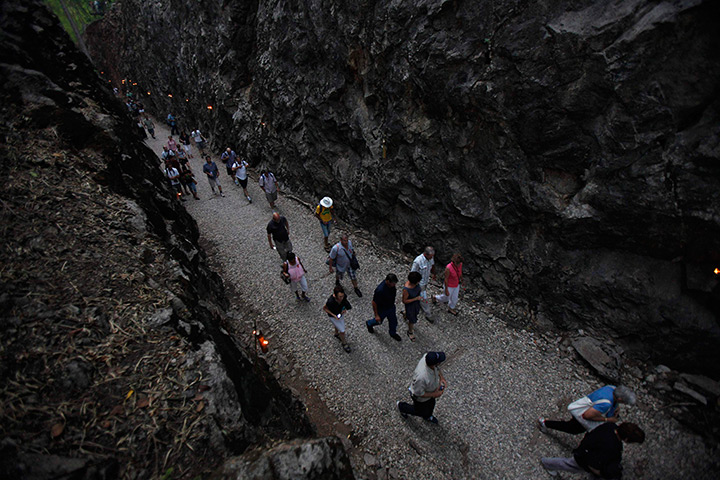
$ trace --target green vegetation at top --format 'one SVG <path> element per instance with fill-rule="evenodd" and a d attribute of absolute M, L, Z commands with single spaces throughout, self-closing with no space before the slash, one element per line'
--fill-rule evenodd
<path fill-rule="evenodd" d="M 104 12 L 110 7 L 111 0 L 100 1 L 80 0 L 44 0 L 46 5 L 57 15 L 64 29 L 68 32 L 75 43 L 79 42 L 71 23 L 71 20 L 81 35 L 87 25 L 101 17 Z M 71 18 L 70 20 L 62 6 L 63 2 Z"/>

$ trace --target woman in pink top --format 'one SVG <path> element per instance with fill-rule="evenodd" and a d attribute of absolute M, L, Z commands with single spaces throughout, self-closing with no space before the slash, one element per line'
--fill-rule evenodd
<path fill-rule="evenodd" d="M 305 268 L 299 258 L 292 252 L 287 252 L 287 261 L 284 262 L 283 267 L 283 275 L 290 280 L 291 291 L 294 291 L 296 296 L 297 300 L 304 300 L 309 303 L 310 299 L 307 295 L 308 286 L 305 274 L 307 273 Z M 302 297 L 299 295 L 301 291 Z"/>
<path fill-rule="evenodd" d="M 168 138 L 168 143 L 167 141 L 168 148 L 174 152 L 176 152 L 178 151 L 178 147 L 176 142 L 171 135 Z"/>
<path fill-rule="evenodd" d="M 455 308 L 458 302 L 459 290 L 460 286 L 463 282 L 462 269 L 462 263 L 463 259 L 460 254 L 454 254 L 451 259 L 451 261 L 446 267 L 444 277 L 444 294 L 435 296 L 437 302 L 448 303 L 449 311 L 452 315 L 459 315 Z"/>

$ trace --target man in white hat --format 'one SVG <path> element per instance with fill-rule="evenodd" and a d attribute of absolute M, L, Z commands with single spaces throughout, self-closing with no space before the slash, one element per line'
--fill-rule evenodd
<path fill-rule="evenodd" d="M 326 251 L 330 251 L 331 247 L 329 243 L 329 236 L 331 228 L 331 224 L 333 221 L 333 200 L 329 197 L 323 197 L 315 210 L 315 216 L 319 219 L 323 233 L 324 239 L 324 247 Z"/>

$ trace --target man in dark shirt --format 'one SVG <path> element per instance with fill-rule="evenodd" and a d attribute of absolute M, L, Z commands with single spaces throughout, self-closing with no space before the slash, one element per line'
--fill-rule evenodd
<path fill-rule="evenodd" d="M 276 248 L 283 262 L 287 259 L 287 253 L 293 250 L 292 244 L 289 238 L 289 224 L 286 218 L 275 212 L 267 226 L 267 235 L 269 244 L 271 249 Z M 273 245 L 273 240 L 275 241 L 275 245 Z"/>
<path fill-rule="evenodd" d="M 391 337 L 397 341 L 401 341 L 401 337 L 396 332 L 397 322 L 395 302 L 396 292 L 396 286 L 398 279 L 396 275 L 391 273 L 387 275 L 386 279 L 378 285 L 375 290 L 372 302 L 374 316 L 375 317 L 365 322 L 369 333 L 374 333 L 374 326 L 380 325 L 385 317 L 389 320 L 389 333 Z"/>
<path fill-rule="evenodd" d="M 622 478 L 622 469 L 621 462 L 623 446 L 622 442 L 631 443 L 643 443 L 646 434 L 635 423 L 625 422 L 619 425 L 609 422 L 601 425 L 586 434 L 578 447 L 573 452 L 573 456 L 568 458 L 556 457 L 544 457 L 540 459 L 544 468 L 553 476 L 557 475 L 557 471 L 566 471 L 578 473 L 589 473 L 595 477 L 617 480 Z"/>

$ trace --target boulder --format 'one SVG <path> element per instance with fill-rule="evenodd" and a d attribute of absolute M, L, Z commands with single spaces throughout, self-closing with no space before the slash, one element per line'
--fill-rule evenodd
<path fill-rule="evenodd" d="M 581 357 L 602 377 L 614 383 L 620 383 L 621 377 L 622 360 L 619 353 L 615 347 L 591 337 L 582 337 L 573 341 L 572 346 Z"/>

